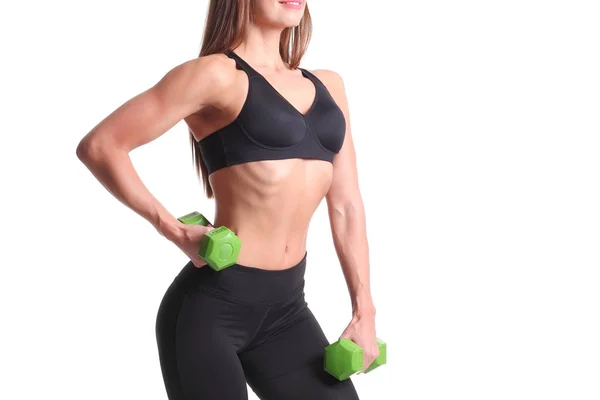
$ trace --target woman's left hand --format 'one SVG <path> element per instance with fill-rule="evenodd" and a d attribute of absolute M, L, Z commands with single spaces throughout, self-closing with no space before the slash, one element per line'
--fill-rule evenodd
<path fill-rule="evenodd" d="M 351 340 L 363 349 L 364 353 L 364 357 L 363 370 L 358 373 L 363 373 L 379 355 L 379 350 L 376 338 L 375 325 L 375 317 L 373 314 L 368 316 L 354 316 L 351 321 L 343 332 L 340 338 L 347 338 Z"/>

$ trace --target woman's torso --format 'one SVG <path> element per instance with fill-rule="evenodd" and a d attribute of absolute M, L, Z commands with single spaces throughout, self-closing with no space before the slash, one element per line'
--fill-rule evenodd
<path fill-rule="evenodd" d="M 333 170 L 332 159 L 342 145 L 345 124 L 342 114 L 322 83 L 313 75 L 305 71 L 290 71 L 278 78 L 260 74 L 236 54 L 231 51 L 228 55 L 234 62 L 227 65 L 238 70 L 235 87 L 229 96 L 232 100 L 226 110 L 217 113 L 206 110 L 186 118 L 186 122 L 203 148 L 210 174 L 209 179 L 215 198 L 215 211 L 214 226 L 226 226 L 235 232 L 242 241 L 238 264 L 266 269 L 284 269 L 295 265 L 305 255 L 307 234 L 312 216 L 326 194 L 332 181 Z"/>

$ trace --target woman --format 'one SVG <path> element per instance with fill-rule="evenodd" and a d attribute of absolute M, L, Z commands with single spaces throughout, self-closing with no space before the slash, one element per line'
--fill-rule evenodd
<path fill-rule="evenodd" d="M 169 399 L 247 399 L 246 382 L 261 399 L 359 399 L 351 380 L 339 381 L 324 371 L 322 357 L 328 341 L 304 300 L 304 274 L 307 263 L 306 238 L 310 220 L 321 199 L 326 198 L 335 247 L 352 299 L 352 319 L 340 336 L 353 340 L 365 350 L 365 370 L 378 355 L 375 333 L 375 309 L 370 291 L 368 250 L 363 205 L 358 185 L 355 156 L 343 83 L 339 75 L 329 70 L 308 71 L 298 66 L 310 38 L 311 21 L 306 1 L 248 0 L 211 0 L 200 56 L 176 66 L 152 87 L 123 104 L 83 138 L 77 150 L 78 157 L 116 198 L 150 222 L 157 231 L 181 249 L 191 259 L 169 286 L 157 314 L 156 329 L 161 367 Z M 212 226 L 183 225 L 151 195 L 134 170 L 128 152 L 159 137 L 183 118 L 189 127 L 197 173 L 201 173 L 207 196 L 215 199 L 216 213 L 213 226 L 228 226 L 241 239 L 242 247 L 236 264 L 218 272 L 210 268 L 197 254 L 199 240 Z"/>

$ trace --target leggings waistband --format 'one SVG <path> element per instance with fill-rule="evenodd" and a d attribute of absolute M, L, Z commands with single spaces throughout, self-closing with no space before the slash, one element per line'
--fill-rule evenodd
<path fill-rule="evenodd" d="M 185 266 L 182 272 L 185 280 L 189 280 L 192 288 L 199 288 L 214 292 L 227 297 L 234 301 L 251 304 L 274 303 L 288 298 L 295 293 L 303 289 L 307 258 L 307 251 L 298 263 L 291 267 L 279 270 L 269 270 L 237 263 L 220 271 L 215 271 L 207 266 L 196 268 L 191 261 Z"/>

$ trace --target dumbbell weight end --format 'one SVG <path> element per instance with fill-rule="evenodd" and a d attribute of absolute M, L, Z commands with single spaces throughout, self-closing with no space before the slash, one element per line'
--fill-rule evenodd
<path fill-rule="evenodd" d="M 236 263 L 241 246 L 241 241 L 229 228 L 222 226 L 209 231 L 205 234 L 200 242 L 198 254 L 214 271 L 219 271 L 228 267 Z M 212 225 L 201 213 L 194 211 L 177 219 L 184 224 L 196 224 L 205 226 Z"/>
<path fill-rule="evenodd" d="M 354 342 L 347 338 L 342 338 L 336 342 L 329 345 L 325 348 L 324 367 L 327 372 L 341 381 L 348 379 L 352 375 L 362 370 L 364 366 L 364 350 Z M 379 355 L 364 372 L 367 373 L 384 364 L 387 362 L 387 347 L 385 342 L 377 338 L 377 342 L 379 350 Z"/>

